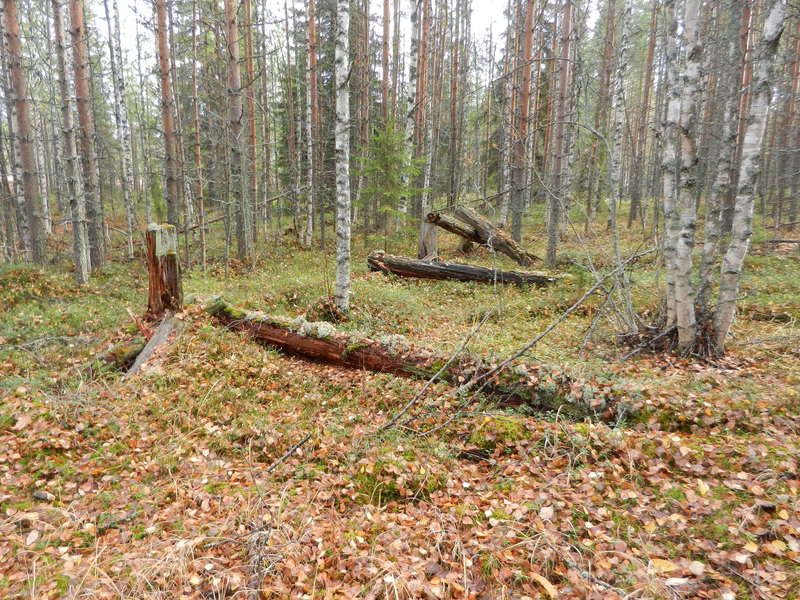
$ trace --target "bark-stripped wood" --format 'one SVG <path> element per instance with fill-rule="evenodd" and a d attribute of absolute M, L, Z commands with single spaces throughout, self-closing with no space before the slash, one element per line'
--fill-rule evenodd
<path fill-rule="evenodd" d="M 441 280 L 471 281 L 491 284 L 495 283 L 508 284 L 528 284 L 543 286 L 555 283 L 556 279 L 548 276 L 537 273 L 498 270 L 480 266 L 452 263 L 426 261 L 385 254 L 382 250 L 370 254 L 367 260 L 370 270 L 406 277 Z"/>
<path fill-rule="evenodd" d="M 580 418 L 587 416 L 615 420 L 618 406 L 612 392 L 601 392 L 599 386 L 576 380 L 560 370 L 550 371 L 547 367 L 535 365 L 519 365 L 512 369 L 501 370 L 489 377 L 485 376 L 495 365 L 466 354 L 451 360 L 426 349 L 409 345 L 402 336 L 390 335 L 377 340 L 359 334 L 340 332 L 332 324 L 325 322 L 309 322 L 301 317 L 292 321 L 279 319 L 260 312 L 247 312 L 233 307 L 220 298 L 214 298 L 204 309 L 226 328 L 245 333 L 263 345 L 278 348 L 286 353 L 336 365 L 385 373 L 406 377 L 427 379 L 437 373 L 442 381 L 454 384 L 477 381 L 476 388 L 488 396 L 497 398 L 503 405 L 523 405 L 543 411 L 557 411 L 562 415 Z"/>
<path fill-rule="evenodd" d="M 150 224 L 146 233 L 147 264 L 149 278 L 148 313 L 157 316 L 164 314 L 167 310 L 180 311 L 182 302 L 182 290 L 177 252 L 178 243 L 176 227 L 166 224 Z"/>
<path fill-rule="evenodd" d="M 435 212 L 427 213 L 426 222 L 434 224 L 449 232 L 457 235 L 465 239 L 469 243 L 482 243 L 481 239 L 474 227 L 466 224 L 446 214 Z"/>
<path fill-rule="evenodd" d="M 522 266 L 528 266 L 540 258 L 526 251 L 506 233 L 470 209 L 463 207 L 456 207 L 455 214 L 458 218 L 474 228 L 481 244 L 484 244 L 510 257 Z"/>

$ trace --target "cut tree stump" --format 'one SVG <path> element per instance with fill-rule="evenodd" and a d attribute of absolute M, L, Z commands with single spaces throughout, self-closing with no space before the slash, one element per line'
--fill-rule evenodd
<path fill-rule="evenodd" d="M 506 233 L 470 209 L 458 206 L 455 210 L 455 216 L 474 230 L 479 244 L 484 244 L 510 257 L 522 266 L 529 266 L 540 258 L 526 251 Z"/>
<path fill-rule="evenodd" d="M 168 310 L 176 312 L 181 311 L 182 297 L 182 291 L 177 250 L 177 232 L 174 226 L 166 224 L 149 224 L 146 234 L 147 264 L 149 278 L 148 313 L 156 317 L 160 317 Z"/>
<path fill-rule="evenodd" d="M 328 322 L 308 322 L 302 316 L 292 321 L 276 318 L 260 312 L 248 312 L 235 308 L 220 298 L 215 298 L 206 303 L 205 310 L 226 328 L 245 333 L 263 345 L 277 348 L 287 353 L 336 365 L 415 378 L 428 379 L 441 370 L 440 379 L 452 385 L 462 385 L 489 372 L 496 365 L 464 354 L 452 360 L 428 350 L 408 344 L 403 336 L 389 335 L 376 340 L 357 333 L 343 332 Z M 594 417 L 613 420 L 623 408 L 608 386 L 594 385 L 567 375 L 564 370 L 532 365 L 517 365 L 480 380 L 476 388 L 507 406 L 522 405 L 538 410 L 553 411 L 574 418 Z"/>
<path fill-rule="evenodd" d="M 485 267 L 462 264 L 426 261 L 391 255 L 381 251 L 374 251 L 367 258 L 368 265 L 371 270 L 394 274 L 403 277 L 408 277 L 439 280 L 471 281 L 491 284 L 495 282 L 505 284 L 531 284 L 539 286 L 549 285 L 557 282 L 555 278 L 538 273 L 497 270 Z"/>

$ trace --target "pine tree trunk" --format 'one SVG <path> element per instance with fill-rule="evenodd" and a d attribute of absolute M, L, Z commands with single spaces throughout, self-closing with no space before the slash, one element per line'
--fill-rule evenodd
<path fill-rule="evenodd" d="M 514 142 L 514 157 L 511 173 L 513 189 L 511 201 L 512 223 L 511 232 L 514 240 L 520 244 L 522 237 L 522 219 L 524 208 L 525 186 L 525 164 L 531 85 L 533 18 L 535 0 L 525 0 L 525 14 L 523 24 L 522 38 L 521 87 L 519 96 L 517 126 Z M 570 12 L 570 0 L 565 11 Z"/>
<path fill-rule="evenodd" d="M 231 190 L 238 199 L 236 217 L 237 250 L 238 258 L 245 263 L 249 259 L 252 251 L 252 213 L 248 201 L 246 171 L 243 167 L 246 163 L 246 151 L 244 153 L 242 87 L 239 60 L 239 36 L 236 0 L 224 0 L 228 63 L 228 107 L 229 147 L 231 167 Z"/>
<path fill-rule="evenodd" d="M 165 186 L 168 222 L 176 227 L 178 223 L 179 197 L 177 162 L 177 145 L 175 135 L 173 98 L 169 64 L 170 51 L 168 41 L 166 0 L 155 0 L 156 22 L 156 54 L 158 58 L 161 96 L 161 108 L 165 155 L 165 162 L 164 169 L 166 181 Z"/>
<path fill-rule="evenodd" d="M 205 272 L 207 259 L 206 238 L 206 223 L 204 177 L 201 149 L 200 118 L 198 90 L 198 48 L 197 33 L 199 27 L 197 5 L 198 0 L 192 0 L 192 104 L 193 126 L 193 149 L 195 188 L 194 195 L 198 205 L 200 224 L 201 268 Z"/>
<path fill-rule="evenodd" d="M 63 151 L 67 190 L 73 238 L 73 254 L 76 283 L 81 284 L 88 282 L 90 268 L 89 247 L 87 238 L 85 200 L 82 194 L 73 116 L 68 84 L 62 8 L 58 0 L 51 0 L 54 24 L 54 34 L 61 108 Z"/>
<path fill-rule="evenodd" d="M 30 247 L 32 260 L 38 264 L 43 264 L 45 257 L 45 239 L 44 220 L 40 203 L 38 175 L 34 145 L 34 134 L 31 119 L 31 102 L 28 96 L 28 86 L 22 63 L 22 50 L 17 8 L 15 0 L 3 0 L 3 10 L 5 41 L 8 54 L 8 66 L 15 107 L 17 144 L 19 151 L 22 189 L 24 194 L 26 219 L 30 232 Z"/>
<path fill-rule="evenodd" d="M 104 220 L 102 203 L 100 198 L 98 165 L 95 144 L 95 125 L 91 99 L 88 45 L 82 0 L 70 0 L 70 10 L 71 34 L 73 50 L 73 65 L 75 73 L 75 84 L 76 100 L 79 124 L 79 136 L 86 214 L 88 221 L 88 237 L 91 268 L 96 269 L 103 266 L 105 258 Z"/>
<path fill-rule="evenodd" d="M 258 238 L 259 221 L 258 202 L 258 156 L 255 93 L 255 79 L 253 29 L 253 13 L 252 0 L 243 0 L 242 9 L 244 16 L 244 25 L 245 68 L 247 75 L 247 84 L 245 90 L 245 94 L 247 106 L 247 123 L 248 129 L 247 144 L 248 148 L 247 157 L 247 162 L 250 170 L 244 174 L 249 183 L 248 187 L 250 232 L 251 244 Z"/>
<path fill-rule="evenodd" d="M 547 227 L 548 241 L 546 259 L 546 264 L 552 268 L 556 263 L 557 248 L 561 227 L 561 222 L 564 216 L 562 206 L 565 202 L 567 190 L 563 190 L 563 173 L 564 161 L 567 149 L 565 137 L 566 125 L 567 96 L 570 74 L 570 65 L 569 56 L 571 39 L 572 15 L 572 0 L 565 0 L 560 47 L 560 59 L 558 63 L 559 80 L 558 85 L 558 96 L 556 114 L 556 150 L 553 176 L 553 193 L 548 195 L 548 214 Z"/>
<path fill-rule="evenodd" d="M 336 257 L 335 300 L 336 306 L 343 311 L 349 311 L 350 281 L 350 253 L 351 237 L 349 145 L 350 139 L 349 129 L 350 124 L 349 87 L 350 59 L 349 54 L 349 0 L 337 0 L 335 47 L 336 122 L 335 131 L 336 183 Z"/>
<path fill-rule="evenodd" d="M 719 300 L 714 318 L 716 351 L 722 352 L 734 317 L 741 278 L 742 266 L 750 244 L 756 187 L 760 171 L 761 150 L 766 120 L 771 100 L 771 88 L 773 84 L 773 64 L 786 20 L 786 8 L 782 0 L 773 0 L 767 15 L 753 71 L 753 82 L 749 115 L 741 144 L 742 158 L 739 174 L 730 243 L 723 259 L 721 270 Z"/>

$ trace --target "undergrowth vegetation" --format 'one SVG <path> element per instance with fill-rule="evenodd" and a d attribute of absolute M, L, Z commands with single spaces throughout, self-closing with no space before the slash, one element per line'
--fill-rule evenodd
<path fill-rule="evenodd" d="M 604 296 L 593 296 L 525 358 L 612 388 L 637 407 L 618 423 L 574 421 L 559 413 L 528 413 L 458 396 L 447 383 L 434 383 L 396 428 L 378 432 L 423 386 L 425 382 L 319 364 L 287 356 L 218 327 L 200 308 L 200 299 L 219 294 L 235 305 L 293 319 L 316 307 L 332 292 L 333 255 L 297 249 L 285 242 L 264 247 L 252 269 L 212 262 L 204 273 L 197 266 L 183 275 L 187 303 L 178 337 L 131 380 L 115 372 L 93 373 L 89 366 L 97 355 L 140 334 L 141 325 L 130 317 L 144 311 L 147 278 L 141 262 L 113 263 L 79 290 L 63 268 L 2 267 L 0 286 L 0 598 L 245 598 L 257 586 L 263 598 L 550 598 L 556 589 L 564 598 L 800 598 L 800 430 L 800 357 L 796 320 L 800 315 L 800 255 L 780 246 L 749 257 L 740 314 L 727 358 L 712 363 L 642 352 L 626 361 L 607 321 L 593 322 Z M 479 322 L 486 320 L 468 352 L 499 361 L 535 336 L 576 301 L 595 280 L 588 268 L 609 266 L 605 231 L 569 248 L 557 284 L 545 289 L 396 279 L 368 271 L 360 258 L 356 261 L 352 315 L 340 327 L 371 335 L 402 334 L 411 342 L 448 355 Z M 632 271 L 638 312 L 655 320 L 661 281 L 655 257 L 644 257 Z M 482 250 L 467 258 L 456 253 L 457 241 L 442 236 L 445 259 L 512 267 Z M 412 254 L 411 246 L 397 237 L 389 251 Z M 642 248 L 639 232 L 626 235 L 627 250 Z M 529 232 L 532 251 L 541 252 L 541 231 Z"/>

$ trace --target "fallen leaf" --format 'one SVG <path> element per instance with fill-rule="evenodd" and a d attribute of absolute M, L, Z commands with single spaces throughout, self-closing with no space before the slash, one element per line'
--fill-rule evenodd
<path fill-rule="evenodd" d="M 556 599 L 558 596 L 558 591 L 556 587 L 544 577 L 537 573 L 531 573 L 531 577 L 541 585 L 551 599 Z"/>
<path fill-rule="evenodd" d="M 40 534 L 38 530 L 32 530 L 27 536 L 25 542 L 26 545 L 29 546 L 33 545 L 39 538 Z"/>
<path fill-rule="evenodd" d="M 698 577 L 703 575 L 705 568 L 705 564 L 701 562 L 697 561 L 692 561 L 688 567 L 690 571 L 693 574 Z"/>
<path fill-rule="evenodd" d="M 670 561 L 658 558 L 653 558 L 650 562 L 652 569 L 657 573 L 665 573 L 676 570 L 679 568 L 676 564 Z"/>

